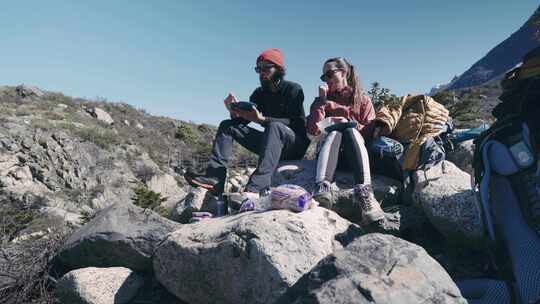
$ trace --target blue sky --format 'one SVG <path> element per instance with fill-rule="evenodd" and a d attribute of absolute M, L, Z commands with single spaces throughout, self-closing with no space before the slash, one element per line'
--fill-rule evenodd
<path fill-rule="evenodd" d="M 202 123 L 216 124 L 227 116 L 221 100 L 232 90 L 240 99 L 247 99 L 259 81 L 253 69 L 257 55 L 265 48 L 278 47 L 284 51 L 288 79 L 300 83 L 304 88 L 306 109 L 317 92 L 322 63 L 329 57 L 344 56 L 358 67 L 364 85 L 377 81 L 395 93 L 424 92 L 437 83 L 442 83 L 463 72 L 493 47 L 519 28 L 538 6 L 538 2 L 530 0 L 450 1 L 429 0 L 333 1 L 182 1 L 104 0 L 84 1 L 5 1 L 0 12 L 0 85 L 32 84 L 48 90 L 60 91 L 68 95 L 88 98 L 103 97 L 111 101 L 123 101 L 156 114 Z"/>

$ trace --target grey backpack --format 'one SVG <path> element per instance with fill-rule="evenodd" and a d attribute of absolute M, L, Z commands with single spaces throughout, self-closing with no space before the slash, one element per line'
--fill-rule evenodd
<path fill-rule="evenodd" d="M 476 140 L 473 164 L 475 171 L 475 188 L 477 192 L 477 204 L 483 220 L 487 238 L 490 242 L 489 251 L 499 275 L 498 280 L 489 279 L 466 281 L 458 284 L 464 296 L 472 303 L 539 303 L 540 299 L 540 71 L 537 66 L 540 61 L 540 47 L 526 56 L 522 66 L 508 73 L 502 82 L 503 94 L 499 97 L 502 101 L 492 112 L 497 121 Z"/>

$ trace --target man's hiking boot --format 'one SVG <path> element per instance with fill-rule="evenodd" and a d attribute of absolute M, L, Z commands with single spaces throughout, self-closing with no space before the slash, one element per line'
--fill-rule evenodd
<path fill-rule="evenodd" d="M 263 208 L 262 201 L 267 198 L 270 193 L 270 189 L 266 188 L 257 193 L 248 191 L 233 193 L 229 193 L 225 195 L 229 207 L 240 212 L 252 211 L 254 210 Z"/>
<path fill-rule="evenodd" d="M 333 195 L 330 182 L 327 181 L 324 181 L 316 183 L 315 188 L 313 195 L 313 199 L 315 199 L 318 203 L 319 201 L 320 206 L 328 209 L 332 209 L 332 208 L 335 203 L 333 196 Z"/>
<path fill-rule="evenodd" d="M 189 184 L 194 187 L 201 187 L 210 191 L 214 191 L 215 186 L 219 183 L 219 179 L 214 178 L 187 172 L 184 176 L 184 177 Z"/>
<path fill-rule="evenodd" d="M 385 215 L 379 203 L 374 196 L 372 185 L 368 184 L 359 184 L 354 187 L 353 199 L 353 203 L 358 205 L 361 208 L 362 216 L 361 225 L 369 225 L 372 223 L 380 221 L 384 219 Z"/>

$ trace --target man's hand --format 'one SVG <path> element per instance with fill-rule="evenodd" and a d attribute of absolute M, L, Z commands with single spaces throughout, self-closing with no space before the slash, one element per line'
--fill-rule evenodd
<path fill-rule="evenodd" d="M 233 93 L 229 93 L 227 97 L 225 98 L 224 102 L 226 109 L 230 112 L 232 120 L 233 119 L 239 116 L 237 114 L 232 111 L 231 112 L 230 104 L 233 103 L 237 102 L 237 98 L 236 97 Z"/>
<path fill-rule="evenodd" d="M 326 101 L 327 97 L 327 95 L 329 88 L 327 84 L 326 83 L 319 85 L 319 97 L 321 101 Z"/>
<path fill-rule="evenodd" d="M 231 113 L 233 113 L 249 121 L 257 123 L 262 124 L 265 122 L 265 117 L 255 108 L 257 107 L 251 107 L 253 108 L 249 111 L 237 110 L 231 110 Z"/>

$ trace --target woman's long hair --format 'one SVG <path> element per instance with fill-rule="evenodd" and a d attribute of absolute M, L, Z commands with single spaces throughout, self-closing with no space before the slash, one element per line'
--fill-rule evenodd
<path fill-rule="evenodd" d="M 335 62 L 337 67 L 346 71 L 347 84 L 351 88 L 353 92 L 352 101 L 352 105 L 355 110 L 360 110 L 361 106 L 361 97 L 363 93 L 363 88 L 356 69 L 354 65 L 350 64 L 345 58 L 341 57 L 334 57 L 326 60 L 323 66 L 330 62 Z"/>

